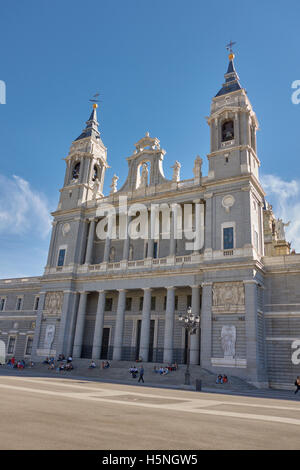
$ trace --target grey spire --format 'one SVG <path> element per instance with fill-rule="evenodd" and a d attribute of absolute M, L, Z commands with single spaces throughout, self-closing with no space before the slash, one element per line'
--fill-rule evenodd
<path fill-rule="evenodd" d="M 80 135 L 75 141 L 76 141 L 89 137 L 95 137 L 93 138 L 98 139 L 100 138 L 100 134 L 98 128 L 99 123 L 97 121 L 97 115 L 96 108 L 97 110 L 97 105 L 93 104 L 93 109 L 88 121 L 86 123 L 86 127 Z"/>
<path fill-rule="evenodd" d="M 225 82 L 219 92 L 215 95 L 216 97 L 220 96 L 242 89 L 242 88 L 239 82 L 239 77 L 235 69 L 234 64 L 234 54 L 230 54 L 229 57 L 229 63 L 227 71 L 225 75 L 224 74 L 225 80 Z"/>

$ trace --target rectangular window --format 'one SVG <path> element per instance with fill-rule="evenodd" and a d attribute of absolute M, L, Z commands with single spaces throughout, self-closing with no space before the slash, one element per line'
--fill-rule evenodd
<path fill-rule="evenodd" d="M 27 340 L 26 346 L 25 355 L 30 356 L 32 352 L 33 339 L 32 337 L 28 337 Z"/>
<path fill-rule="evenodd" d="M 39 301 L 39 297 L 36 297 L 35 299 L 34 310 L 37 311 L 38 309 Z"/>
<path fill-rule="evenodd" d="M 175 296 L 175 310 L 178 310 L 178 296 Z"/>
<path fill-rule="evenodd" d="M 188 308 L 191 307 L 192 303 L 192 297 L 191 295 L 187 295 L 187 303 L 186 307 Z"/>
<path fill-rule="evenodd" d="M 131 311 L 132 305 L 132 299 L 131 297 L 127 297 L 126 299 L 126 303 L 125 310 L 127 311 Z"/>
<path fill-rule="evenodd" d="M 155 310 L 156 306 L 156 297 L 151 297 L 151 310 Z"/>
<path fill-rule="evenodd" d="M 11 336 L 9 339 L 7 353 L 9 354 L 13 354 L 14 352 L 16 341 L 16 337 Z"/>
<path fill-rule="evenodd" d="M 4 311 L 5 303 L 5 298 L 2 298 L 0 301 L 0 311 Z"/>
<path fill-rule="evenodd" d="M 66 250 L 64 249 L 60 249 L 59 252 L 57 267 L 58 266 L 60 267 L 64 265 L 65 257 Z"/>
<path fill-rule="evenodd" d="M 154 242 L 153 247 L 153 257 L 155 260 L 158 256 L 158 242 Z"/>
<path fill-rule="evenodd" d="M 143 302 L 144 298 L 142 297 L 140 297 L 139 308 L 140 311 L 142 311 L 143 307 Z"/>
<path fill-rule="evenodd" d="M 112 307 L 113 299 L 111 298 L 106 298 L 105 301 L 105 311 L 112 311 Z"/>
<path fill-rule="evenodd" d="M 21 298 L 17 298 L 16 310 L 19 310 L 17 311 L 21 310 L 22 304 L 22 298 L 20 297 Z"/>
<path fill-rule="evenodd" d="M 164 296 L 164 308 L 163 306 L 164 312 L 166 310 L 167 300 L 167 296 Z"/>
<path fill-rule="evenodd" d="M 234 248 L 234 234 L 233 227 L 228 227 L 223 229 L 223 249 L 225 250 L 229 250 Z"/>

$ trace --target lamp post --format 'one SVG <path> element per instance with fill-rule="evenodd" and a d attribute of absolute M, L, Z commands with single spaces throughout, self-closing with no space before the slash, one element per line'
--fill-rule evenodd
<path fill-rule="evenodd" d="M 185 373 L 185 385 L 190 385 L 190 373 L 189 369 L 190 361 L 190 350 L 189 352 L 190 344 L 190 335 L 195 334 L 200 323 L 200 318 L 199 316 L 192 313 L 192 309 L 190 306 L 185 314 L 179 314 L 179 315 L 178 319 L 182 326 L 186 330 L 188 335 L 187 356 L 187 365 Z"/>

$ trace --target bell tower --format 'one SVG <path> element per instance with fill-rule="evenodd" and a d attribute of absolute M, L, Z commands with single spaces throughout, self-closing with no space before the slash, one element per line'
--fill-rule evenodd
<path fill-rule="evenodd" d="M 103 197 L 103 187 L 106 168 L 108 167 L 107 160 L 107 150 L 101 139 L 97 119 L 97 104 L 94 102 L 92 112 L 86 124 L 86 127 L 80 135 L 72 144 L 68 155 L 65 160 L 67 166 L 65 176 L 64 185 L 61 190 L 61 195 L 58 209 L 66 210 L 77 207 L 90 200 Z"/>
<path fill-rule="evenodd" d="M 257 156 L 256 139 L 256 133 L 258 129 L 258 122 L 254 111 L 248 97 L 245 89 L 241 87 L 238 74 L 235 69 L 234 62 L 235 57 L 230 46 L 229 62 L 228 67 L 222 87 L 212 100 L 210 116 L 206 119 L 210 128 L 211 141 L 210 142 L 210 152 L 208 156 L 209 164 L 209 171 L 208 175 L 209 179 L 224 179 L 248 174 L 252 174 L 259 180 L 259 171 L 260 162 Z"/>

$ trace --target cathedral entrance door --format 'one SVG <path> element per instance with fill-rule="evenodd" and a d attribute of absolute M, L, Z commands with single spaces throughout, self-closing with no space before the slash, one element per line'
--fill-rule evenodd
<path fill-rule="evenodd" d="M 109 340 L 110 332 L 110 328 L 103 328 L 102 343 L 101 355 L 101 359 L 108 359 Z"/>

